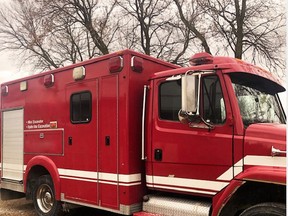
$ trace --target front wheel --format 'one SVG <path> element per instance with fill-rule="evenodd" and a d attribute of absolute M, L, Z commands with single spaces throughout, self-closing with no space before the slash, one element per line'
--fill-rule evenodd
<path fill-rule="evenodd" d="M 240 215 L 241 216 L 285 216 L 286 214 L 286 208 L 285 204 L 277 203 L 262 203 L 250 207 L 243 211 Z"/>
<path fill-rule="evenodd" d="M 34 188 L 33 195 L 33 203 L 36 211 L 39 216 L 57 216 L 61 214 L 62 213 L 62 209 L 61 202 L 60 202 L 55 199 L 55 195 L 54 186 L 51 178 L 50 175 L 42 175 L 44 176 L 40 176 L 36 183 L 35 190 Z"/>

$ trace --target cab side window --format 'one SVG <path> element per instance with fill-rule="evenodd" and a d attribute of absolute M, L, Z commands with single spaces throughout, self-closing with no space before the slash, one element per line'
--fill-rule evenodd
<path fill-rule="evenodd" d="M 169 81 L 165 82 L 160 85 L 159 94 L 159 114 L 160 118 L 164 120 L 179 121 L 178 117 L 178 113 L 181 108 L 181 80 L 175 80 L 173 81 Z"/>
<path fill-rule="evenodd" d="M 224 101 L 223 97 L 222 90 L 218 76 L 214 75 L 213 76 L 209 76 L 203 77 L 202 84 L 202 99 L 203 97 L 202 104 L 202 115 L 205 120 L 214 124 L 222 124 L 225 122 L 226 118 L 226 114 Z"/>

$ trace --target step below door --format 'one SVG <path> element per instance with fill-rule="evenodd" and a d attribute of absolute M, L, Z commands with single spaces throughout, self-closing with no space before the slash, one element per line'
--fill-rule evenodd
<path fill-rule="evenodd" d="M 23 181 L 23 157 L 24 129 L 24 115 L 23 109 L 17 109 L 19 110 L 4 111 L 2 116 L 3 120 L 2 135 L 3 133 L 2 152 L 2 178 L 17 181 Z"/>

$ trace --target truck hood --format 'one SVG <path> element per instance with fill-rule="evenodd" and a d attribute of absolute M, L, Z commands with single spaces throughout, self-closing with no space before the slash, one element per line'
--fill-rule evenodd
<path fill-rule="evenodd" d="M 286 126 L 283 124 L 270 124 L 267 123 L 263 124 L 253 124 L 251 125 L 246 129 L 244 141 L 244 155 L 254 155 L 271 156 L 272 154 L 272 150 L 271 152 L 272 147 L 278 149 L 282 151 L 286 151 Z M 279 154 L 279 156 L 286 156 L 286 154 Z"/>

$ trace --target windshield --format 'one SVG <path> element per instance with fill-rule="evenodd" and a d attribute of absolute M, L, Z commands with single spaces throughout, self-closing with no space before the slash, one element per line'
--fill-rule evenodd
<path fill-rule="evenodd" d="M 251 80 L 247 80 L 245 81 L 241 80 L 241 83 L 238 78 L 232 77 L 233 88 L 237 98 L 242 118 L 244 125 L 247 126 L 254 123 L 285 123 L 285 118 L 277 96 L 275 94 L 271 94 L 266 88 L 263 92 L 263 84 L 261 88 L 257 88 L 257 83 L 253 82 L 253 85 L 251 85 Z M 261 82 L 260 78 L 257 82 Z"/>

